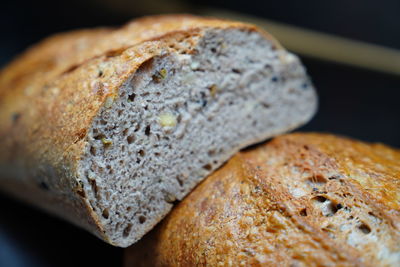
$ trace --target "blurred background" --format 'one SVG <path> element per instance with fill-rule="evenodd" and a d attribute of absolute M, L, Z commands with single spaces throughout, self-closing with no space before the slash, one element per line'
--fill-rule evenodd
<path fill-rule="evenodd" d="M 400 48 L 400 0 L 348 0 L 326 1 L 311 0 L 307 1 L 207 0 L 172 0 L 168 1 L 156 0 L 79 0 L 57 1 L 42 0 L 30 1 L 3 1 L 0 10 L 0 67 L 5 66 L 13 57 L 41 39 L 53 33 L 85 27 L 120 25 L 136 17 L 151 14 L 179 12 L 209 14 L 207 10 L 216 8 L 239 13 L 336 36 L 386 47 L 394 56 Z M 293 52 L 298 52 L 319 93 L 320 101 L 319 111 L 315 117 L 302 131 L 314 131 L 331 132 L 349 136 L 366 141 L 383 142 L 396 147 L 400 147 L 400 70 L 394 66 L 400 64 L 399 57 L 392 56 L 363 63 L 358 67 L 351 65 L 351 55 L 357 52 L 367 59 L 374 56 L 374 50 L 359 50 L 357 46 L 349 47 L 345 54 L 350 56 L 350 64 L 339 63 L 335 60 L 336 52 L 326 55 L 314 55 L 312 49 L 318 50 L 328 44 L 317 39 L 311 43 L 311 52 L 302 52 L 297 41 L 303 39 L 307 40 L 307 36 L 297 36 L 286 45 Z M 66 223 L 0 194 L 0 266 L 121 266 L 123 250 L 109 246 L 89 234 Z M 285 36 L 292 37 L 296 35 L 290 33 Z M 387 68 L 379 68 L 383 64 Z M 346 46 L 339 49 L 346 50 Z"/>

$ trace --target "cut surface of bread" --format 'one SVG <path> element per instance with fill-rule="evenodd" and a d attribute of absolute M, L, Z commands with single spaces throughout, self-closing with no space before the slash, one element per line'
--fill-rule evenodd
<path fill-rule="evenodd" d="M 125 266 L 246 266 L 398 266 L 400 262 L 400 151 L 380 144 L 370 144 L 331 135 L 310 133 L 296 133 L 275 138 L 270 142 L 236 154 L 231 160 L 211 175 L 173 209 L 164 221 L 143 239 L 125 251 Z"/>
<path fill-rule="evenodd" d="M 0 156 L 2 173 L 0 183 L 3 189 L 62 216 L 87 229 L 114 245 L 127 246 L 138 240 L 169 212 L 175 200 L 181 200 L 193 187 L 241 148 L 295 128 L 308 121 L 316 110 L 316 95 L 297 57 L 283 50 L 276 41 L 252 25 L 188 16 L 161 16 L 141 19 L 116 30 L 106 29 L 76 32 L 52 37 L 27 52 L 5 69 L 0 76 L 1 145 L 5 152 Z"/>

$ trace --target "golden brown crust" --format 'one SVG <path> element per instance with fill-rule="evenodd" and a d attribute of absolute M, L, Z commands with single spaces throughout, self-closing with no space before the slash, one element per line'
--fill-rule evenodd
<path fill-rule="evenodd" d="M 394 266 L 399 262 L 400 246 L 399 223 L 400 163 L 400 151 L 378 144 L 368 144 L 331 135 L 315 134 L 292 134 L 276 138 L 268 143 L 238 154 L 225 165 L 210 176 L 179 204 L 156 229 L 138 243 L 126 250 L 125 266 L 309 266 Z"/>
<path fill-rule="evenodd" d="M 106 101 L 113 100 L 118 94 L 118 89 L 139 67 L 143 62 L 165 51 L 174 50 L 183 50 L 190 52 L 200 36 L 209 28 L 237 28 L 249 31 L 257 30 L 254 26 L 240 23 L 203 18 L 186 15 L 172 15 L 143 18 L 132 22 L 118 29 L 83 30 L 54 36 L 31 48 L 0 72 L 0 145 L 3 149 L 0 154 L 1 188 L 14 194 L 21 195 L 19 184 L 23 184 L 28 193 L 27 199 L 64 216 L 99 235 L 103 235 L 103 231 L 86 199 L 78 179 L 77 166 L 86 145 L 86 135 L 93 119 L 99 112 Z"/>

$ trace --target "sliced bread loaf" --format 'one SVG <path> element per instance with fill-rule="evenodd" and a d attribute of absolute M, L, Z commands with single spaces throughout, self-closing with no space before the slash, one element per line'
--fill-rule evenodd
<path fill-rule="evenodd" d="M 30 49 L 3 70 L 0 78 L 0 188 L 63 217 L 81 226 L 114 245 L 127 246 L 138 240 L 169 212 L 175 200 L 180 200 L 198 183 L 241 148 L 292 129 L 308 121 L 316 110 L 316 95 L 297 57 L 287 52 L 270 36 L 253 25 L 184 15 L 173 15 L 145 18 L 134 21 L 119 29 L 84 30 L 53 36 Z"/>

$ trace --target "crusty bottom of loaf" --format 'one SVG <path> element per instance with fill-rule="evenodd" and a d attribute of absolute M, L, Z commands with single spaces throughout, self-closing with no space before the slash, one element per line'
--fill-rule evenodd
<path fill-rule="evenodd" d="M 180 200 L 203 179 L 241 148 L 292 129 L 308 121 L 315 111 L 316 105 L 315 93 L 296 57 L 275 47 L 257 32 L 247 32 L 235 29 L 223 30 L 209 30 L 198 43 L 194 54 L 167 53 L 149 60 L 120 88 L 119 97 L 113 102 L 111 107 L 106 105 L 101 113 L 94 121 L 88 136 L 88 144 L 86 154 L 80 165 L 82 180 L 91 207 L 97 215 L 111 243 L 124 247 L 138 240 L 168 213 L 176 200 Z"/>

